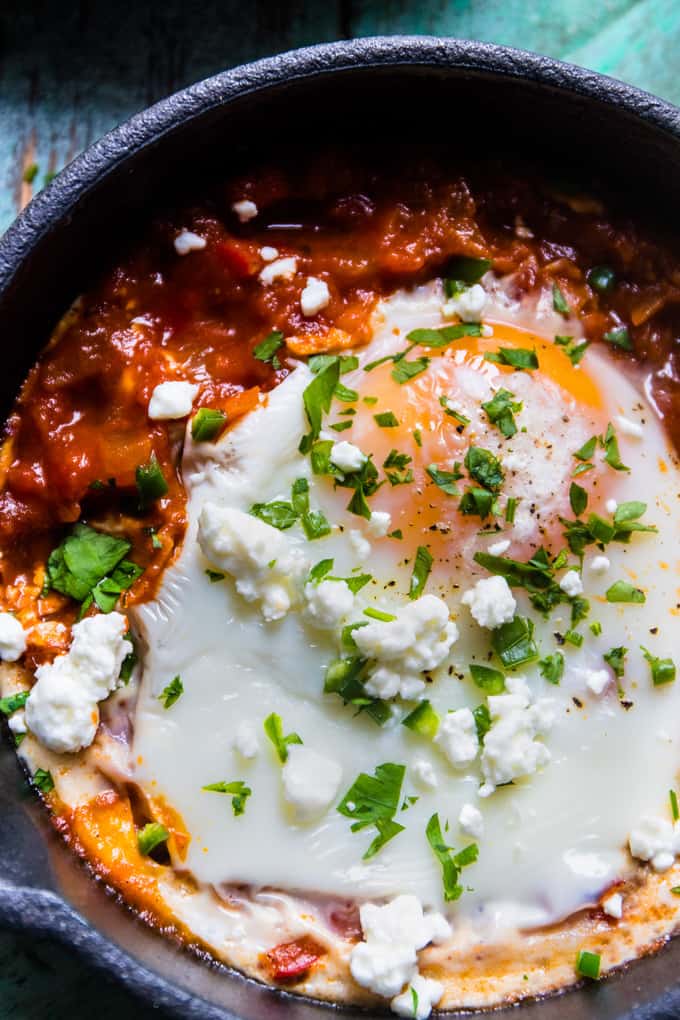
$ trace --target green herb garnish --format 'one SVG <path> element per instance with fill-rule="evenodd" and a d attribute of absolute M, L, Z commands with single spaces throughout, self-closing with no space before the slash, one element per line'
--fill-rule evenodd
<path fill-rule="evenodd" d="M 176 675 L 173 679 L 164 689 L 157 699 L 163 702 L 164 709 L 168 709 L 175 704 L 184 692 L 183 684 L 179 675 Z"/>
<path fill-rule="evenodd" d="M 451 847 L 447 846 L 443 838 L 439 816 L 436 812 L 428 821 L 426 829 L 426 837 L 435 855 L 441 866 L 444 890 L 444 897 L 446 902 L 455 901 L 462 895 L 463 888 L 459 881 L 461 869 L 477 860 L 478 854 L 477 844 L 472 844 L 457 853 Z"/>
<path fill-rule="evenodd" d="M 247 799 L 252 793 L 252 789 L 243 781 L 219 782 L 202 786 L 203 791 L 223 793 L 232 796 L 232 807 L 234 816 L 238 816 L 244 813 Z"/>
<path fill-rule="evenodd" d="M 427 738 L 433 740 L 437 733 L 440 722 L 440 717 L 433 708 L 429 700 L 423 700 L 417 705 L 415 709 L 402 720 L 403 725 L 422 736 Z"/>
<path fill-rule="evenodd" d="M 373 776 L 361 772 L 336 808 L 341 815 L 354 820 L 350 831 L 355 832 L 370 826 L 376 826 L 378 834 L 363 855 L 363 859 L 370 859 L 391 839 L 404 829 L 394 821 L 394 816 L 398 809 L 406 766 L 389 763 L 385 763 L 377 766 Z"/>
<path fill-rule="evenodd" d="M 288 745 L 293 744 L 302 744 L 303 742 L 297 733 L 292 732 L 284 737 L 281 717 L 277 713 L 272 713 L 264 720 L 264 730 L 267 736 L 272 743 L 275 749 L 280 762 L 285 763 L 288 757 Z"/>
<path fill-rule="evenodd" d="M 150 458 L 147 463 L 136 468 L 135 476 L 141 509 L 146 510 L 153 503 L 168 493 L 168 485 L 154 451 Z"/>
<path fill-rule="evenodd" d="M 642 646 L 640 646 L 644 656 L 650 667 L 654 686 L 660 686 L 674 681 L 676 677 L 676 667 L 674 661 L 670 658 L 662 659 L 655 656 Z"/>
<path fill-rule="evenodd" d="M 471 664 L 469 668 L 471 676 L 477 687 L 484 691 L 487 696 L 492 695 L 501 695 L 505 690 L 505 678 L 502 672 L 493 668 L 478 664 Z"/>
<path fill-rule="evenodd" d="M 161 824 L 156 822 L 150 822 L 137 832 L 137 842 L 139 851 L 143 856 L 147 856 L 158 846 L 162 843 L 166 842 L 170 835 L 169 831 Z"/>
<path fill-rule="evenodd" d="M 411 578 L 409 590 L 409 598 L 413 600 L 419 597 L 423 591 L 432 567 L 433 558 L 426 546 L 418 546 L 413 571 Z"/>
<path fill-rule="evenodd" d="M 191 432 L 193 440 L 198 442 L 215 440 L 226 424 L 227 416 L 222 410 L 203 407 L 197 411 L 192 420 L 191 427 Z"/>
<path fill-rule="evenodd" d="M 253 348 L 253 356 L 258 360 L 265 363 L 271 363 L 274 369 L 279 369 L 281 366 L 277 353 L 284 343 L 284 337 L 282 332 L 278 330 L 273 330 L 261 341 Z"/>

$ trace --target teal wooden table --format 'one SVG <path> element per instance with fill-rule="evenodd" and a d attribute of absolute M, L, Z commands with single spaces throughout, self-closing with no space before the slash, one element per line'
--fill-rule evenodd
<path fill-rule="evenodd" d="M 479 39 L 530 49 L 619 77 L 680 104 L 680 78 L 676 72 L 680 46 L 680 2 L 676 0 L 552 0 L 313 0 L 166 0 L 161 4 L 138 0 L 77 0 L 64 4 L 35 0 L 3 0 L 0 16 L 0 232 L 6 228 L 29 198 L 79 151 L 128 116 L 178 88 L 230 66 L 293 47 L 337 39 L 378 34 L 419 33 Z M 95 1014 L 98 1020 L 145 1015 L 125 992 L 89 973 L 70 954 L 57 946 L 0 932 L 0 1020 L 80 1020 Z"/>

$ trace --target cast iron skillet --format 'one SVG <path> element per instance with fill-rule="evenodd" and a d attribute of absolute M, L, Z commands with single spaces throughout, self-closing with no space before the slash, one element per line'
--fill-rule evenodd
<path fill-rule="evenodd" d="M 391 37 L 344 42 L 303 49 L 222 73 L 172 96 L 124 124 L 79 156 L 22 214 L 0 244 L 0 322 L 3 356 L 0 409 L 4 418 L 27 371 L 60 315 L 100 270 L 111 264 L 119 245 L 130 240 L 156 207 L 181 190 L 202 189 L 207 175 L 234 168 L 264 152 L 274 159 L 283 146 L 295 145 L 301 159 L 327 136 L 343 146 L 379 139 L 396 161 L 431 140 L 445 139 L 469 156 L 486 147 L 501 155 L 511 148 L 532 159 L 548 158 L 562 167 L 577 165 L 587 181 L 591 174 L 629 193 L 632 211 L 649 204 L 662 216 L 680 205 L 680 111 L 661 100 L 603 76 L 524 52 L 479 43 L 420 37 Z M 265 988 L 234 973 L 194 958 L 147 928 L 94 881 L 53 832 L 45 814 L 29 790 L 6 738 L 0 748 L 0 926 L 53 936 L 115 976 L 149 1004 L 161 1005 L 182 1018 L 323 1020 L 327 1007 Z M 669 1020 L 680 1015 L 680 938 L 658 953 L 602 983 L 521 1007 L 522 1020 Z"/>

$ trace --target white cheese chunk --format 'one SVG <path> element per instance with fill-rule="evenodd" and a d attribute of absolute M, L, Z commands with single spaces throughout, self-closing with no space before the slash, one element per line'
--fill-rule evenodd
<path fill-rule="evenodd" d="M 461 829 L 467 834 L 476 839 L 480 839 L 484 831 L 484 822 L 483 817 L 479 809 L 474 805 L 466 802 L 462 807 L 458 818 L 458 822 Z"/>
<path fill-rule="evenodd" d="M 483 797 L 488 796 L 499 786 L 522 776 L 531 775 L 550 761 L 551 756 L 547 747 L 535 738 L 548 734 L 554 722 L 554 713 L 550 699 L 540 699 L 533 705 L 529 689 L 523 677 L 508 677 L 506 684 L 509 693 L 487 698 L 492 724 L 485 736 L 481 760 L 485 782 L 478 794 Z"/>
<path fill-rule="evenodd" d="M 419 784 L 425 788 L 433 789 L 437 788 L 438 784 L 437 776 L 431 763 L 424 759 L 416 759 L 413 763 L 412 770 L 415 777 Z"/>
<path fill-rule="evenodd" d="M 569 569 L 559 581 L 559 587 L 570 597 L 574 597 L 583 593 L 583 585 L 578 571 Z"/>
<path fill-rule="evenodd" d="M 649 861 L 656 872 L 666 871 L 673 865 L 675 856 L 680 850 L 680 822 L 671 823 L 667 818 L 646 816 L 641 819 L 637 827 L 631 831 L 629 838 L 629 847 L 632 856 L 644 861 Z"/>
<path fill-rule="evenodd" d="M 328 305 L 330 298 L 330 292 L 326 282 L 315 277 L 308 277 L 306 285 L 301 294 L 300 300 L 301 310 L 306 317 L 314 316 L 319 311 Z"/>
<path fill-rule="evenodd" d="M 604 555 L 596 555 L 589 561 L 588 565 L 590 571 L 596 574 L 605 574 L 610 568 L 611 564 L 609 558 Z"/>
<path fill-rule="evenodd" d="M 351 529 L 349 533 L 349 538 L 350 544 L 360 562 L 365 562 L 369 557 L 371 553 L 371 545 L 359 529 Z"/>
<path fill-rule="evenodd" d="M 479 625 L 490 629 L 494 629 L 513 620 L 516 608 L 516 602 L 511 590 L 505 578 L 496 575 L 480 580 L 470 589 L 463 594 L 462 603 L 469 607 L 472 616 Z"/>
<path fill-rule="evenodd" d="M 338 763 L 301 744 L 293 744 L 288 747 L 288 757 L 282 769 L 282 778 L 285 798 L 294 808 L 298 817 L 302 819 L 312 818 L 327 810 L 336 797 L 342 778 L 342 768 Z"/>
<path fill-rule="evenodd" d="M 644 437 L 644 427 L 640 424 L 620 415 L 614 417 L 614 422 L 618 430 L 623 434 L 629 437 L 640 439 Z"/>
<path fill-rule="evenodd" d="M 389 531 L 391 524 L 391 516 L 389 512 L 379 511 L 373 511 L 367 525 L 367 530 L 370 535 L 377 538 L 386 536 Z"/>
<path fill-rule="evenodd" d="M 354 595 L 344 580 L 335 581 L 323 580 L 317 584 L 311 582 L 306 584 L 304 590 L 304 596 L 306 601 L 305 612 L 305 617 L 316 626 L 323 629 L 335 629 L 352 610 L 354 606 Z"/>
<path fill-rule="evenodd" d="M 351 443 L 346 441 L 341 441 L 333 444 L 330 453 L 330 461 L 341 471 L 348 473 L 359 471 L 363 466 L 366 460 L 366 456 L 358 447 Z"/>
<path fill-rule="evenodd" d="M 26 633 L 21 624 L 12 613 L 0 612 L 0 660 L 14 662 L 26 651 Z"/>
<path fill-rule="evenodd" d="M 249 221 L 257 216 L 259 211 L 256 203 L 251 200 L 243 199 L 232 204 L 231 208 L 238 218 L 240 222 L 244 223 Z"/>
<path fill-rule="evenodd" d="M 257 755 L 259 751 L 259 744 L 255 728 L 249 721 L 243 720 L 238 725 L 234 739 L 233 746 L 239 755 L 245 759 L 254 759 Z"/>
<path fill-rule="evenodd" d="M 271 262 L 278 258 L 279 254 L 279 250 L 277 248 L 270 246 L 263 246 L 259 252 L 261 258 L 266 262 Z"/>
<path fill-rule="evenodd" d="M 465 322 L 479 322 L 487 304 L 487 293 L 479 283 L 467 288 L 448 300 L 442 307 L 442 315 L 446 318 L 458 317 Z"/>
<path fill-rule="evenodd" d="M 610 683 L 611 675 L 607 669 L 587 669 L 585 675 L 586 685 L 591 692 L 599 697 Z"/>
<path fill-rule="evenodd" d="M 167 381 L 156 386 L 153 391 L 148 406 L 148 417 L 153 420 L 179 419 L 188 416 L 192 409 L 193 402 L 199 390 L 198 386 L 186 381 Z"/>
<path fill-rule="evenodd" d="M 618 503 L 616 499 L 611 498 L 606 501 L 605 507 L 606 506 L 607 513 L 614 514 L 618 507 Z"/>
<path fill-rule="evenodd" d="M 619 893 L 613 893 L 604 900 L 602 902 L 602 908 L 607 915 L 617 919 L 621 919 L 623 914 L 623 896 Z"/>
<path fill-rule="evenodd" d="M 511 544 L 510 539 L 503 539 L 493 544 L 488 547 L 488 554 L 495 556 L 501 556 L 508 550 Z"/>
<path fill-rule="evenodd" d="M 206 239 L 195 233 L 190 231 L 184 230 L 174 238 L 174 246 L 178 255 L 184 256 L 193 251 L 197 251 L 205 249 L 207 245 Z"/>
<path fill-rule="evenodd" d="M 261 271 L 259 275 L 260 281 L 266 285 L 270 285 L 280 279 L 288 281 L 294 277 L 297 271 L 297 259 L 294 257 L 279 258 L 265 266 Z"/>
<path fill-rule="evenodd" d="M 465 707 L 447 713 L 441 721 L 435 740 L 451 764 L 456 768 L 464 767 L 472 762 L 478 753 L 479 745 L 474 717 L 471 710 Z"/>
<path fill-rule="evenodd" d="M 427 1020 L 431 1013 L 432 1007 L 440 1001 L 444 991 L 444 987 L 441 983 L 429 978 L 416 974 L 404 992 L 391 1000 L 390 1009 L 397 1015 L 403 1017 L 411 1017 L 415 1020 Z"/>
<path fill-rule="evenodd" d="M 444 942 L 451 934 L 450 925 L 440 913 L 424 914 L 420 901 L 414 895 L 400 895 L 382 907 L 367 902 L 360 907 L 360 916 L 364 939 L 353 948 L 350 958 L 350 969 L 355 982 L 381 996 L 391 998 L 399 994 L 407 983 L 413 982 L 418 970 L 417 952 L 431 942 Z"/>
<path fill-rule="evenodd" d="M 243 511 L 206 502 L 199 518 L 198 539 L 202 552 L 212 565 L 234 577 L 237 591 L 247 602 L 259 602 L 264 619 L 270 621 L 279 619 L 300 602 L 302 583 L 309 567 L 308 561 L 300 549 L 292 545 L 281 531 Z"/>
<path fill-rule="evenodd" d="M 8 725 L 13 734 L 18 735 L 25 734 L 27 731 L 27 727 L 24 710 L 18 710 L 8 719 Z"/>
<path fill-rule="evenodd" d="M 394 621 L 373 621 L 354 632 L 353 636 L 359 650 L 365 657 L 375 661 L 376 665 L 365 684 L 367 692 L 378 697 L 392 697 L 398 694 L 406 698 L 417 696 L 424 687 L 420 673 L 438 668 L 445 659 L 458 636 L 458 628 L 449 618 L 449 611 L 445 602 L 434 595 L 425 595 L 396 610 Z M 394 694 L 378 693 L 385 690 L 394 690 Z"/>
<path fill-rule="evenodd" d="M 75 752 L 90 745 L 94 738 L 99 721 L 98 702 L 106 698 L 117 686 L 123 659 L 130 649 L 130 643 L 123 638 L 127 628 L 126 617 L 116 612 L 86 618 L 72 627 L 72 644 L 67 653 L 57 657 L 52 663 L 38 667 L 35 674 L 36 682 L 25 705 L 26 724 L 38 741 L 48 748 L 58 753 Z"/>

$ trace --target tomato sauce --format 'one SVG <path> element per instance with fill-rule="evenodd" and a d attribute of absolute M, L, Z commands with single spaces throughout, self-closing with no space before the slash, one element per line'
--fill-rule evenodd
<path fill-rule="evenodd" d="M 185 500 L 178 468 L 184 423 L 152 422 L 146 413 L 153 387 L 165 380 L 186 379 L 200 386 L 194 407 L 221 408 L 232 424 L 288 373 L 291 358 L 368 341 L 372 309 L 382 294 L 445 273 L 448 258 L 460 254 L 490 258 L 497 274 L 514 272 L 518 293 L 547 281 L 557 283 L 590 340 L 600 341 L 612 328 L 628 327 L 634 356 L 650 374 L 650 392 L 676 441 L 680 441 L 678 338 L 680 334 L 680 262 L 671 247 L 621 214 L 610 215 L 599 200 L 503 166 L 452 167 L 449 155 L 409 166 L 345 161 L 336 152 L 315 162 L 261 171 L 218 187 L 204 200 L 157 219 L 136 246 L 67 315 L 28 378 L 9 421 L 0 462 L 0 538 L 5 607 L 18 612 L 25 625 L 38 624 L 29 653 L 29 665 L 62 650 L 75 610 L 68 599 L 53 593 L 41 596 L 46 557 L 72 523 L 79 519 L 124 535 L 133 543 L 130 556 L 145 572 L 124 598 L 128 604 L 150 597 L 161 571 L 181 543 L 185 525 Z M 168 494 L 141 513 L 135 489 L 135 473 L 155 453 L 168 485 Z M 263 245 L 298 261 L 295 277 L 265 286 L 260 280 Z M 330 303 L 312 318 L 302 315 L 299 296 L 310 274 L 328 282 Z M 275 328 L 287 338 L 277 367 L 253 357 L 254 347 Z M 191 230 L 206 240 L 205 248 L 180 256 L 172 243 L 181 230 Z M 603 264 L 615 271 L 615 284 L 605 292 L 591 285 L 590 269 Z M 245 199 L 255 202 L 260 214 L 243 224 L 231 209 L 234 202 Z"/>

